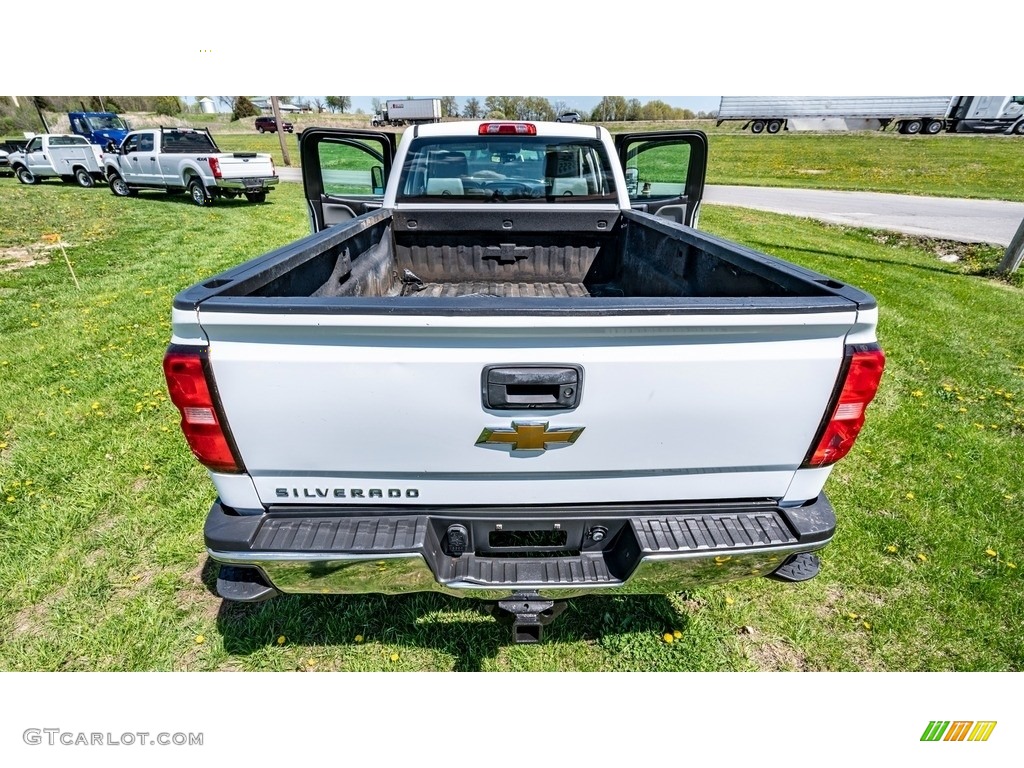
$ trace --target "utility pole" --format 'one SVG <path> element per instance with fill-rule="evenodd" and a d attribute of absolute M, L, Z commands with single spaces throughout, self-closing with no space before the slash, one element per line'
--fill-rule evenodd
<path fill-rule="evenodd" d="M 1007 276 L 1013 274 L 1020 266 L 1024 258 L 1024 218 L 1020 224 L 1008 247 L 1002 260 L 996 269 L 996 273 L 1001 276 Z"/>
<path fill-rule="evenodd" d="M 276 131 L 278 135 L 282 152 L 284 165 L 290 167 L 290 158 L 286 144 L 285 133 L 283 127 L 278 96 L 271 96 L 271 103 L 274 115 L 276 126 Z"/>
<path fill-rule="evenodd" d="M 32 97 L 33 104 L 36 108 L 39 118 L 44 128 L 44 133 L 50 133 L 49 127 L 46 122 L 38 102 L 36 98 Z"/>

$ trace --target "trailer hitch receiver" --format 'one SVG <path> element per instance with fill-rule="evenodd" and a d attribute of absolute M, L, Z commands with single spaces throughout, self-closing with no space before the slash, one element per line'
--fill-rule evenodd
<path fill-rule="evenodd" d="M 542 640 L 543 627 L 549 624 L 563 612 L 567 606 L 567 601 L 543 600 L 536 592 L 516 593 L 507 599 L 499 601 L 492 606 L 492 612 L 496 619 L 512 624 L 514 643 L 538 643 Z"/>

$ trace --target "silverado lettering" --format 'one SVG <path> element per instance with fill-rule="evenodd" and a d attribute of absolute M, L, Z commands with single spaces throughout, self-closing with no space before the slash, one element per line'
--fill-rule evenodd
<path fill-rule="evenodd" d="M 275 495 L 279 498 L 299 497 L 306 498 L 325 498 L 330 495 L 334 498 L 385 498 L 419 498 L 419 490 L 411 488 L 404 489 L 394 488 L 381 489 L 373 488 L 368 489 L 318 488 L 275 488 Z"/>

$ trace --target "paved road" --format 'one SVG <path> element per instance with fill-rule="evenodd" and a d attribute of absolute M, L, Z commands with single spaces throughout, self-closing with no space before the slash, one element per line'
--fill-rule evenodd
<path fill-rule="evenodd" d="M 705 190 L 706 203 L 743 207 L 805 217 L 843 225 L 883 229 L 930 237 L 968 242 L 987 242 L 1007 246 L 1024 216 L 1024 203 L 899 195 L 880 193 L 709 185 Z M 301 171 L 293 168 L 277 168 L 282 180 L 301 182 Z"/>
<path fill-rule="evenodd" d="M 1024 216 L 1024 204 L 1004 201 L 926 197 L 880 193 L 728 186 L 708 186 L 704 198 L 707 203 L 737 206 L 807 217 L 844 225 L 892 230 L 910 234 L 969 242 L 986 242 L 1007 246 Z"/>

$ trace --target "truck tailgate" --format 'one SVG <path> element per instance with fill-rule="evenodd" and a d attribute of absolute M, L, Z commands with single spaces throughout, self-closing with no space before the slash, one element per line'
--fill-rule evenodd
<path fill-rule="evenodd" d="M 819 429 L 841 365 L 845 338 L 856 322 L 858 312 L 695 314 L 628 316 L 403 316 L 202 311 L 198 321 L 209 342 L 211 368 L 234 442 L 263 504 L 544 504 L 630 501 L 782 498 Z M 481 378 L 485 365 L 580 365 L 583 375 L 579 404 L 571 410 L 489 410 L 483 406 Z M 547 450 L 514 451 L 508 442 L 477 444 L 486 429 L 509 432 L 518 424 L 543 425 L 548 432 L 583 430 L 573 442 L 552 442 Z"/>
<path fill-rule="evenodd" d="M 222 153 L 218 157 L 222 178 L 235 179 L 272 176 L 275 172 L 270 155 L 256 155 L 252 153 Z"/>

